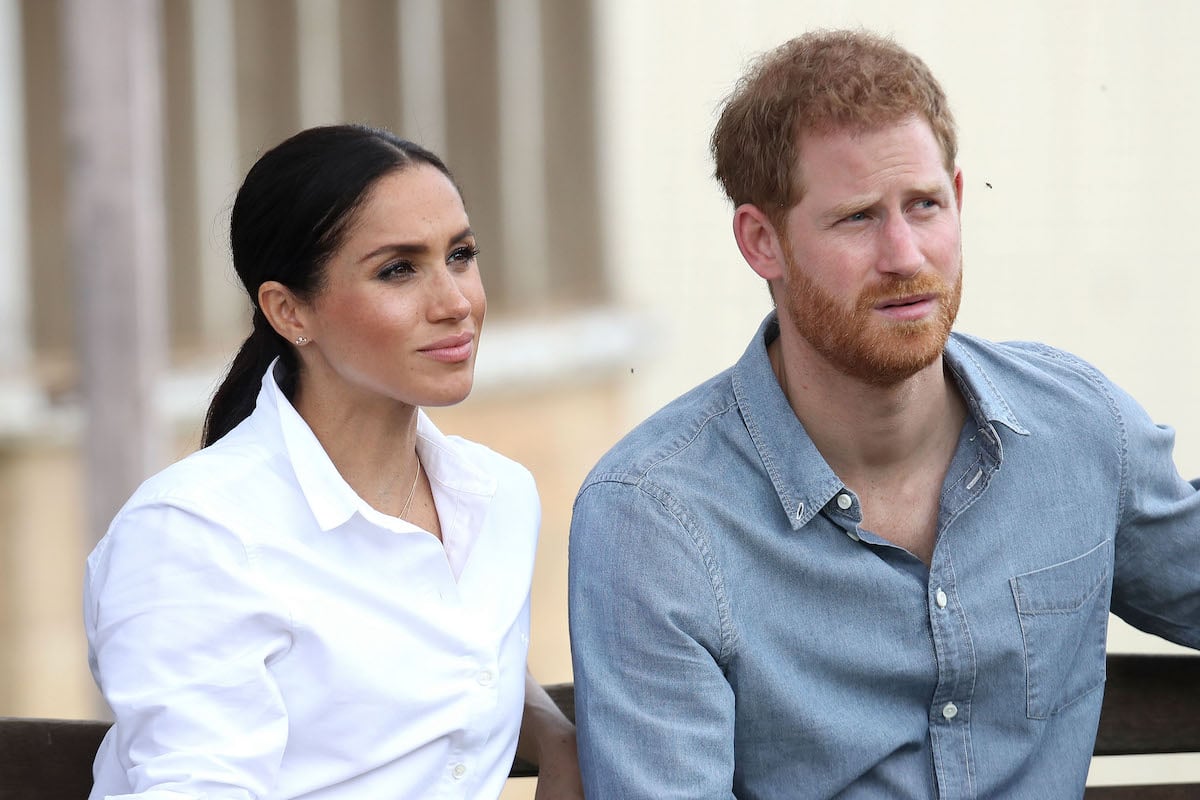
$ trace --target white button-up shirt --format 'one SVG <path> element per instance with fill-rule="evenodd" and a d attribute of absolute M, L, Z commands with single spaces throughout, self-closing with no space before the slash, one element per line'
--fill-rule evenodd
<path fill-rule="evenodd" d="M 418 423 L 418 452 L 433 489 L 444 541 L 368 506 L 350 488 L 267 372 L 254 413 L 226 437 L 147 480 L 124 507 L 87 561 L 85 619 L 91 669 L 117 720 L 98 752 L 92 798 L 257 799 L 497 798 L 511 766 L 522 713 L 529 620 L 529 593 L 540 510 L 533 479 L 524 468 L 476 443 L 442 435 L 422 413 Z"/>

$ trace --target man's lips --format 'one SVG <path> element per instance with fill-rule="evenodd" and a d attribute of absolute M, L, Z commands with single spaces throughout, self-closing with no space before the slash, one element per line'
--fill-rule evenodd
<path fill-rule="evenodd" d="M 932 312 L 938 301 L 938 295 L 934 292 L 887 299 L 874 305 L 875 310 L 880 312 L 891 318 L 899 320 L 914 320 L 919 319 Z"/>
<path fill-rule="evenodd" d="M 473 350 L 473 344 L 474 334 L 470 332 L 464 332 L 445 337 L 418 349 L 419 351 L 436 360 L 449 363 L 453 363 L 463 361 L 469 358 Z"/>

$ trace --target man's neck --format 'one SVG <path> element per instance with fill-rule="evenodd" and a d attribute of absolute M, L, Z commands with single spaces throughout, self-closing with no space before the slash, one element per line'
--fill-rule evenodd
<path fill-rule="evenodd" d="M 846 484 L 886 482 L 914 470 L 946 469 L 966 415 L 965 405 L 952 379 L 945 374 L 941 357 L 908 379 L 892 385 L 880 386 L 848 375 L 835 368 L 798 337 L 782 333 L 767 349 L 773 368 L 790 405 L 826 461 Z"/>

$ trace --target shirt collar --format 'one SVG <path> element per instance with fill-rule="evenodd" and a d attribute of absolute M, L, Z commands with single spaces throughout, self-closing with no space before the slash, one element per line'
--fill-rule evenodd
<path fill-rule="evenodd" d="M 776 312 L 772 311 L 764 320 L 743 355 L 732 370 L 733 390 L 748 431 L 794 530 L 802 527 L 845 487 L 820 453 L 791 408 L 778 382 L 767 353 L 767 347 L 778 335 L 779 330 Z M 956 335 L 952 334 L 944 352 L 944 359 L 956 379 L 977 424 L 991 433 L 988 438 L 998 461 L 1000 442 L 991 423 L 999 422 L 1020 435 L 1029 433 L 1018 421 L 1004 397 Z"/>
<path fill-rule="evenodd" d="M 264 375 L 256 407 L 277 418 L 282 439 L 298 484 L 320 529 L 326 531 L 335 530 L 357 513 L 377 525 L 396 530 L 416 530 L 410 523 L 380 513 L 363 501 L 338 472 L 309 426 L 294 408 L 277 383 L 278 373 L 282 365 L 277 358 Z M 496 479 L 463 453 L 456 438 L 443 435 L 422 410 L 418 410 L 416 449 L 435 493 L 447 491 L 483 499 L 490 499 L 496 493 Z"/>
<path fill-rule="evenodd" d="M 1029 431 L 1019 422 L 1006 399 L 966 345 L 967 337 L 953 332 L 943 353 L 944 361 L 958 382 L 960 390 L 968 404 L 970 412 L 979 423 L 1001 423 L 1014 432 L 1023 435 L 1029 435 Z"/>

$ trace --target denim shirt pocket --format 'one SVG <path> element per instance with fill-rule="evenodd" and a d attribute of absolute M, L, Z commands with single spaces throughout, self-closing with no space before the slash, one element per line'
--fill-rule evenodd
<path fill-rule="evenodd" d="M 1046 719 L 1103 684 L 1105 679 L 1105 649 L 1112 563 L 1112 539 L 1107 539 L 1082 555 L 1054 565 L 1013 577 L 1010 581 L 1023 639 L 1027 684 L 1027 716 L 1031 719 Z"/>

